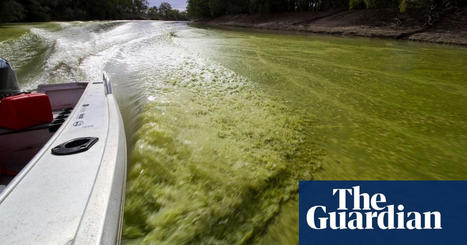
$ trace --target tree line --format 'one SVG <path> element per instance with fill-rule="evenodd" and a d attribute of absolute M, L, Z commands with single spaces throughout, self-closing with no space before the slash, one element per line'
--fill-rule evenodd
<path fill-rule="evenodd" d="M 1 0 L 0 5 L 0 22 L 34 21 L 69 20 L 105 20 L 128 19 L 152 19 L 175 20 L 182 20 L 186 19 L 186 13 L 172 8 L 170 4 L 166 3 L 162 3 L 160 7 L 155 7 L 149 8 L 147 0 Z"/>
<path fill-rule="evenodd" d="M 147 14 L 148 18 L 156 20 L 187 20 L 187 16 L 185 11 L 180 11 L 176 9 L 173 9 L 171 5 L 166 2 L 162 2 L 159 7 L 154 6 L 148 9 Z"/>
<path fill-rule="evenodd" d="M 462 6 L 467 6 L 467 0 L 188 0 L 188 5 L 187 10 L 190 17 L 195 19 L 216 17 L 224 15 L 235 14 L 264 14 L 276 12 L 289 12 L 312 11 L 319 11 L 333 9 L 355 9 L 388 8 L 398 8 L 403 12 L 411 8 L 448 8 Z"/>

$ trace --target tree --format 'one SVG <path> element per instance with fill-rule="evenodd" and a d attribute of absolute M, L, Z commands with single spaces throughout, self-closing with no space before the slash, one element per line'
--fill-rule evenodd
<path fill-rule="evenodd" d="M 0 0 L 0 22 L 13 21 L 38 21 L 61 20 L 68 20 L 113 19 L 129 19 L 142 18 L 145 14 L 147 10 L 147 0 Z"/>
<path fill-rule="evenodd" d="M 162 20 L 187 20 L 186 12 L 181 12 L 177 9 L 173 9 L 171 5 L 166 2 L 162 2 L 159 7 L 151 7 L 147 12 L 147 17 L 151 19 Z"/>
<path fill-rule="evenodd" d="M 13 0 L 5 0 L 7 1 L 2 1 L 0 4 L 0 22 L 8 22 L 19 21 L 23 19 L 24 17 L 24 9 L 22 5 L 17 2 Z"/>
<path fill-rule="evenodd" d="M 187 9 L 188 15 L 189 16 L 196 19 L 203 18 L 211 17 L 211 12 L 209 6 L 209 0 L 189 0 L 188 3 Z"/>
<path fill-rule="evenodd" d="M 162 18 L 169 19 L 172 10 L 172 6 L 168 3 L 166 2 L 162 2 L 159 7 L 159 14 Z"/>
<path fill-rule="evenodd" d="M 215 17 L 223 15 L 243 13 L 246 14 L 262 14 L 276 12 L 314 11 L 333 9 L 355 9 L 400 8 L 404 11 L 411 8 L 423 8 L 428 9 L 432 8 L 441 9 L 448 9 L 459 6 L 460 7 L 467 5 L 467 0 L 188 0 L 188 15 L 192 18 L 198 19 Z"/>
<path fill-rule="evenodd" d="M 149 7 L 148 14 L 148 15 L 150 19 L 157 19 L 161 18 L 159 16 L 158 8 L 155 6 L 150 8 Z"/>

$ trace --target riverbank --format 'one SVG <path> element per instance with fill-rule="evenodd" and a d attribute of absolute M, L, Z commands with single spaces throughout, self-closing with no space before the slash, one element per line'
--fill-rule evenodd
<path fill-rule="evenodd" d="M 109 22 L 91 22 L 16 24 L 0 30 L 8 41 L 0 42 L 0 57 L 6 57 L 14 66 L 23 89 L 67 81 L 91 81 L 99 79 L 104 69 L 111 77 L 126 129 L 129 160 L 122 244 L 298 244 L 298 180 L 462 180 L 467 178 L 467 129 L 466 112 L 467 49 L 453 46 L 359 38 L 344 38 L 328 35 L 284 35 L 280 33 L 194 28 L 184 23 L 155 21 L 131 21 Z M 24 27 L 25 33 L 8 37 L 6 30 L 10 33 L 20 32 Z"/>
<path fill-rule="evenodd" d="M 228 15 L 205 21 L 200 21 L 200 23 L 212 25 L 274 30 L 307 32 L 337 35 L 406 39 L 414 41 L 432 42 L 437 43 L 467 46 L 467 8 L 461 8 L 456 10 L 441 18 L 432 26 L 428 27 L 424 26 L 425 21 L 424 14 L 418 11 L 409 11 L 405 13 L 401 13 L 396 9 L 337 10 L 314 12 L 288 13 L 279 13 L 267 15 Z"/>

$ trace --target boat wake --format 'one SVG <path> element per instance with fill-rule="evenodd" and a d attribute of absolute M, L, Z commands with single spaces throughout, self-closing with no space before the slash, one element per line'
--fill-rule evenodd
<path fill-rule="evenodd" d="M 0 54 L 11 60 L 22 59 L 20 76 L 24 87 L 33 87 L 41 83 L 58 83 L 66 81 L 99 81 L 103 70 L 111 76 L 125 124 L 131 156 L 125 212 L 124 238 L 126 243 L 159 243 L 176 244 L 189 242 L 210 243 L 231 243 L 259 241 L 284 204 L 296 201 L 297 179 L 309 179 L 318 165 L 317 154 L 313 148 L 309 148 L 309 139 L 301 133 L 305 124 L 299 116 L 289 111 L 281 99 L 268 96 L 261 88 L 242 76 L 192 50 L 184 39 L 187 35 L 193 37 L 197 32 L 186 32 L 190 27 L 183 23 L 141 21 L 137 22 L 90 22 L 61 25 L 60 30 L 33 29 L 10 45 L 37 50 L 30 59 L 14 56 L 15 52 Z M 28 36 L 36 40 L 26 42 L 18 41 Z M 36 67 L 32 72 L 28 72 L 27 65 Z M 289 210 L 294 210 L 296 206 L 287 204 Z"/>

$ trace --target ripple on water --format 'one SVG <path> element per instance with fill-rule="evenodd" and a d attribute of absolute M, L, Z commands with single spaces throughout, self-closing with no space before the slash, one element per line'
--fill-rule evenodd
<path fill-rule="evenodd" d="M 81 22 L 50 24 L 53 28 L 37 27 L 0 43 L 0 55 L 12 60 L 24 88 L 33 88 L 39 83 L 47 83 L 101 79 L 102 70 L 109 72 L 125 123 L 131 155 L 125 211 L 124 242 L 128 244 L 183 244 L 187 243 L 214 244 L 262 243 L 297 244 L 297 183 L 299 179 L 465 179 L 466 118 L 465 113 L 466 49 L 415 43 L 337 37 L 286 35 L 192 28 L 186 25 L 169 22 L 132 21 L 127 22 Z"/>
<path fill-rule="evenodd" d="M 142 118 L 142 125 L 137 134 L 138 139 L 131 159 L 134 164 L 130 170 L 125 210 L 124 237 L 127 243 L 154 243 L 177 244 L 194 242 L 203 244 L 210 243 L 221 243 L 228 244 L 258 241 L 275 215 L 279 213 L 281 204 L 295 198 L 299 179 L 310 179 L 314 170 L 319 167 L 317 150 L 301 132 L 303 122 L 300 117 L 289 112 L 282 102 L 269 97 L 247 80 L 222 68 L 188 59 L 184 61 L 175 76 L 161 83 L 153 83 L 153 91 L 161 91 L 145 108 Z"/>

